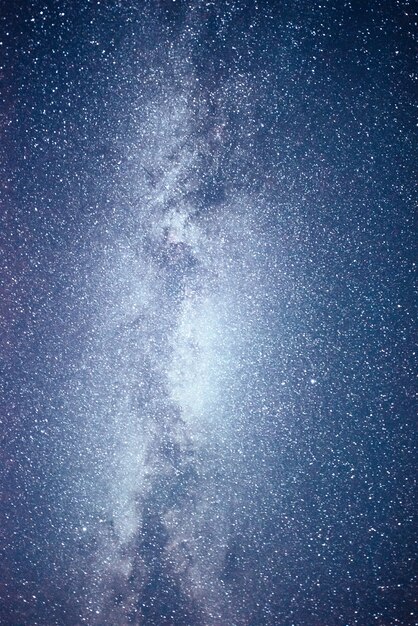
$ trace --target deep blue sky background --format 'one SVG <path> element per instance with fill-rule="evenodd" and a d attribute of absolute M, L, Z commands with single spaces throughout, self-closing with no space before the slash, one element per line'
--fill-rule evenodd
<path fill-rule="evenodd" d="M 62 531 L 62 519 L 73 525 L 72 512 L 63 510 L 62 479 L 67 469 L 51 461 L 57 442 L 79 426 L 60 423 L 70 419 L 61 392 L 87 345 L 91 311 L 89 281 L 101 249 L 114 237 L 130 204 L 114 191 L 122 188 L 142 109 L 157 96 L 159 85 L 178 81 L 167 59 L 171 43 L 183 54 L 184 72 L 193 71 L 190 95 L 198 139 L 208 145 L 208 172 L 195 187 L 192 199 L 200 216 L 222 211 L 223 202 L 244 192 L 258 198 L 253 217 L 268 238 L 270 291 L 258 326 L 269 338 L 256 393 L 248 392 L 248 435 L 242 444 L 249 474 L 241 479 L 255 485 L 258 474 L 265 481 L 254 489 L 258 518 L 242 522 L 230 545 L 223 575 L 233 586 L 245 588 L 245 578 L 259 580 L 248 585 L 254 601 L 242 623 L 253 625 L 415 624 L 414 607 L 414 481 L 416 476 L 414 353 L 416 230 L 413 209 L 413 175 L 416 147 L 414 132 L 416 7 L 407 0 L 392 2 L 244 2 L 2 2 L 0 27 L 1 133 L 1 451 L 0 622 L 6 625 L 79 623 L 80 616 L 68 563 L 78 539 Z M 200 624 L 198 614 L 173 592 L 172 602 L 183 607 L 183 617 L 166 621 L 148 609 L 146 624 Z M 280 294 L 274 275 L 278 263 L 287 285 Z M 207 113 L 201 114 L 199 101 L 205 101 Z M 247 371 L 249 391 L 255 382 Z M 241 81 L 242 90 L 227 90 Z M 210 169 L 215 158 L 222 166 Z"/>

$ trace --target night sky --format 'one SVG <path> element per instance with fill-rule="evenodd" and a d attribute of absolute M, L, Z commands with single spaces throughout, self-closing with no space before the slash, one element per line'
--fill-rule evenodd
<path fill-rule="evenodd" d="M 411 0 L 39 0 L 2 0 L 0 12 L 0 625 L 5 626 L 401 626 L 418 624 L 414 500 L 416 465 L 415 340 L 416 300 L 414 293 L 417 227 L 413 210 L 414 191 L 416 72 L 414 55 L 417 9 Z"/>

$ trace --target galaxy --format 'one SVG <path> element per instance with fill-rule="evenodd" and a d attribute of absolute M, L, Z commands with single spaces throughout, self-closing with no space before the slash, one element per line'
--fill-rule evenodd
<path fill-rule="evenodd" d="M 416 474 L 416 217 L 414 199 L 417 11 L 413 1 L 201 0 L 5 0 L 0 14 L 0 622 L 4 626 L 403 626 L 417 623 L 415 478 Z"/>

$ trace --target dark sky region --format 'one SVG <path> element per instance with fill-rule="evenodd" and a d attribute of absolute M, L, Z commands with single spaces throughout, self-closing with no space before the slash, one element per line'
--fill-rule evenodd
<path fill-rule="evenodd" d="M 405 626 L 418 623 L 416 606 L 414 488 L 416 469 L 415 300 L 416 225 L 413 211 L 416 81 L 414 52 L 417 6 L 410 0 L 251 0 L 93 0 L 2 0 L 0 22 L 0 173 L 1 375 L 0 623 L 5 626 Z"/>

